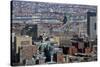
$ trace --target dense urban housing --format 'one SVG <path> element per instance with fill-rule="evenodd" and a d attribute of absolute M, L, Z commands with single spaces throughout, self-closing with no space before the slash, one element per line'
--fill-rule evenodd
<path fill-rule="evenodd" d="M 26 65 L 30 65 L 49 64 L 68 63 L 84 62 L 97 61 L 97 19 L 97 6 L 93 5 L 85 5 L 69 4 L 51 3 L 41 2 L 23 1 L 11 1 L 11 65 L 13 66 Z"/>

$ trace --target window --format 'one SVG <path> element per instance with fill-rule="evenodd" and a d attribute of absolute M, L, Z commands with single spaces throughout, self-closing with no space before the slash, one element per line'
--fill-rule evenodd
<path fill-rule="evenodd" d="M 96 23 L 94 23 L 94 30 L 96 30 Z"/>
<path fill-rule="evenodd" d="M 29 43 L 29 41 L 23 41 L 22 40 L 21 45 L 28 45 Z"/>

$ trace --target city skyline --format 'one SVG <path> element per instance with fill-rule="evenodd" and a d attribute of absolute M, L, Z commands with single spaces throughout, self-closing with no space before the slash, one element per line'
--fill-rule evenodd
<path fill-rule="evenodd" d="M 69 4 L 51 3 L 43 2 L 25 1 L 11 1 L 11 65 L 13 66 L 30 65 L 49 64 L 70 63 L 83 62 L 87 62 L 96 61 L 98 60 L 97 55 L 97 27 L 97 6 L 93 5 L 83 5 Z"/>

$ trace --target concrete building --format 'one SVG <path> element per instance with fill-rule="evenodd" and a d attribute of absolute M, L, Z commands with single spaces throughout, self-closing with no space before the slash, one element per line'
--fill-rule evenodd
<path fill-rule="evenodd" d="M 64 54 L 60 52 L 56 52 L 58 53 L 54 54 L 54 56 L 53 60 L 58 63 L 64 63 L 65 62 L 64 59 Z"/>
<path fill-rule="evenodd" d="M 89 48 L 85 48 L 85 52 L 86 54 L 90 54 L 92 50 L 92 49 L 88 47 Z"/>
<path fill-rule="evenodd" d="M 53 42 L 57 44 L 59 47 L 60 43 L 60 37 L 55 36 L 54 38 L 53 36 Z"/>
<path fill-rule="evenodd" d="M 22 44 L 23 45 L 32 45 L 32 37 L 26 36 L 16 36 L 16 53 L 20 52 L 18 51 Z"/>
<path fill-rule="evenodd" d="M 25 59 L 25 63 L 28 64 L 34 62 L 31 60 L 35 58 L 32 57 L 35 56 L 37 53 L 37 49 L 36 45 L 21 45 L 20 50 L 20 63 L 23 63 Z"/>
<path fill-rule="evenodd" d="M 69 48 L 69 54 L 72 55 L 73 55 L 78 52 L 77 48 L 73 46 Z"/>
<path fill-rule="evenodd" d="M 27 35 L 33 38 L 32 39 L 32 40 L 36 40 L 37 38 L 37 25 L 35 24 L 26 24 L 26 25 L 21 31 L 21 35 Z"/>
<path fill-rule="evenodd" d="M 57 63 L 64 63 L 64 57 L 63 53 L 57 53 Z"/>
<path fill-rule="evenodd" d="M 96 26 L 97 22 L 97 16 L 95 12 L 87 12 L 87 33 L 90 39 L 91 40 L 95 40 L 97 37 L 97 28 L 96 30 L 97 26 L 96 28 L 97 24 Z"/>

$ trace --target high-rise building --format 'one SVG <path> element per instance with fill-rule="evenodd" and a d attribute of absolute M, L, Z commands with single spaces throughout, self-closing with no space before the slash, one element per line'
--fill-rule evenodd
<path fill-rule="evenodd" d="M 96 27 L 97 21 L 97 17 L 96 12 L 87 12 L 87 33 L 90 39 L 91 40 L 95 40 L 97 37 L 97 33 L 96 35 L 97 31 Z"/>
<path fill-rule="evenodd" d="M 33 56 L 35 56 L 37 53 L 37 49 L 36 45 L 21 45 L 20 50 L 20 63 L 23 63 L 24 59 L 25 61 L 28 60 L 32 60 Z"/>
<path fill-rule="evenodd" d="M 26 36 L 16 36 L 16 52 L 17 54 L 19 52 L 19 48 L 23 45 L 32 45 L 32 37 Z"/>
<path fill-rule="evenodd" d="M 32 37 L 33 40 L 36 40 L 37 38 L 37 29 L 38 31 L 37 26 L 36 24 L 32 24 L 32 25 L 29 24 L 25 26 L 21 32 L 22 35 L 27 35 L 31 37 Z"/>

